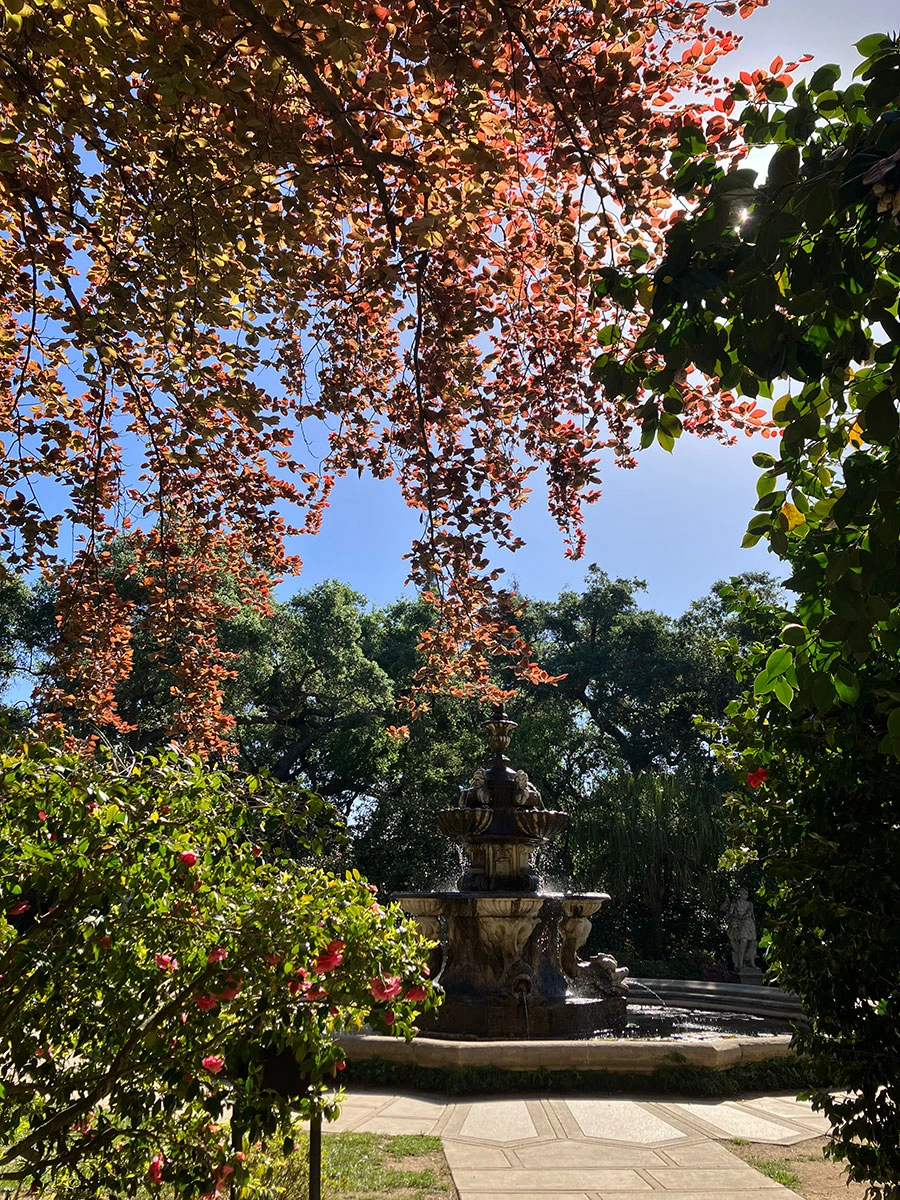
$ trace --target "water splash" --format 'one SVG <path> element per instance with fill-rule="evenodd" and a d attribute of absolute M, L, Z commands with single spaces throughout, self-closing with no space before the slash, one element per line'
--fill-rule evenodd
<path fill-rule="evenodd" d="M 663 1008 L 672 1008 L 671 1004 L 645 983 L 629 976 L 627 982 L 629 987 L 634 986 L 642 988 L 653 996 Z"/>

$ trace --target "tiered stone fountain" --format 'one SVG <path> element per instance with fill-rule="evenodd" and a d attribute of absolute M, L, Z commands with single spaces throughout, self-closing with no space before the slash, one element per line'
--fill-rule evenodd
<path fill-rule="evenodd" d="M 609 897 L 605 893 L 569 894 L 542 892 L 533 861 L 536 851 L 567 826 L 566 813 L 544 809 L 538 792 L 523 771 L 514 770 L 506 753 L 515 724 L 498 705 L 486 725 L 494 757 L 489 765 L 476 771 L 469 787 L 461 792 L 459 807 L 438 813 L 439 828 L 463 849 L 467 862 L 456 892 L 399 894 L 395 898 L 428 938 L 440 943 L 431 965 L 446 993 L 444 1002 L 430 1024 L 423 1018 L 423 1028 L 437 1035 L 504 1038 L 589 1037 L 596 1031 L 621 1029 L 626 1019 L 625 995 L 627 971 L 605 954 L 583 963 L 577 955 L 591 931 L 591 917 Z"/>

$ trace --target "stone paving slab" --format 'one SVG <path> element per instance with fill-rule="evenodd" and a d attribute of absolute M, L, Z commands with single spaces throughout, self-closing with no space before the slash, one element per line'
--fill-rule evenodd
<path fill-rule="evenodd" d="M 696 1194 L 720 1190 L 738 1190 L 742 1188 L 756 1190 L 761 1181 L 766 1178 L 752 1168 L 732 1157 L 733 1167 L 719 1167 L 711 1169 L 699 1168 L 680 1168 L 654 1167 L 646 1172 L 652 1181 L 665 1191 L 679 1191 Z"/>
<path fill-rule="evenodd" d="M 525 1200 L 525 1194 L 521 1192 L 495 1191 L 488 1192 L 467 1192 L 464 1200 Z M 553 1200 L 596 1200 L 596 1195 L 589 1195 L 584 1192 L 552 1192 Z M 540 1193 L 541 1200 L 546 1200 L 548 1193 Z M 633 1197 L 633 1192 L 626 1194 Z M 530 1195 L 537 1195 L 535 1192 Z"/>
<path fill-rule="evenodd" d="M 692 1121 L 697 1121 L 710 1128 L 713 1136 L 739 1136 L 751 1141 L 767 1142 L 773 1144 L 789 1144 L 810 1135 L 807 1131 L 772 1117 L 767 1118 L 761 1112 L 748 1109 L 728 1101 L 706 1101 L 698 1102 L 674 1101 L 665 1104 L 666 1110 Z"/>
<path fill-rule="evenodd" d="M 431 1133 L 441 1136 L 452 1177 L 462 1200 L 632 1200 L 648 1194 L 671 1200 L 786 1200 L 797 1195 L 736 1159 L 721 1143 L 735 1136 L 787 1145 L 821 1135 L 824 1119 L 790 1095 L 758 1096 L 743 1100 L 702 1101 L 594 1096 L 491 1098 L 456 1099 L 438 1096 L 403 1096 L 383 1091 L 349 1093 L 339 1120 L 328 1129 L 383 1133 Z"/>
<path fill-rule="evenodd" d="M 653 1190 L 651 1183 L 631 1169 L 585 1169 L 494 1171 L 464 1170 L 454 1174 L 454 1181 L 459 1189 L 461 1200 L 468 1200 L 471 1192 L 483 1192 L 496 1194 L 502 1190 L 520 1196 L 531 1193 L 556 1196 L 560 1192 L 576 1190 L 593 1191 L 640 1192 Z"/>
<path fill-rule="evenodd" d="M 461 1128 L 459 1136 L 499 1142 L 509 1142 L 538 1137 L 538 1132 L 525 1100 L 499 1100 L 495 1101 L 477 1101 L 472 1104 Z"/>
<path fill-rule="evenodd" d="M 700 1193 L 694 1191 L 686 1192 L 677 1192 L 669 1191 L 651 1192 L 650 1196 L 656 1196 L 661 1200 L 730 1200 L 797 1200 L 798 1194 L 760 1175 L 760 1184 L 758 1188 L 751 1189 L 705 1191 Z M 618 1193 L 604 1192 L 597 1196 L 591 1196 L 589 1200 L 634 1200 L 634 1193 Z M 464 1200 L 474 1200 L 468 1194 Z M 547 1200 L 546 1193 L 540 1200 Z M 523 1200 L 519 1195 L 515 1200 Z"/>
<path fill-rule="evenodd" d="M 667 1165 L 678 1165 L 665 1163 L 659 1154 L 649 1147 L 611 1145 L 583 1140 L 541 1142 L 516 1148 L 511 1154 L 522 1167 L 543 1169 L 593 1167 L 616 1167 L 651 1168 Z M 728 1155 L 733 1163 L 734 1158 Z"/>
<path fill-rule="evenodd" d="M 638 1144 L 652 1144 L 686 1137 L 683 1132 L 633 1100 L 591 1098 L 551 1101 L 552 1106 L 561 1114 L 568 1112 L 574 1117 L 579 1133 L 589 1137 Z"/>

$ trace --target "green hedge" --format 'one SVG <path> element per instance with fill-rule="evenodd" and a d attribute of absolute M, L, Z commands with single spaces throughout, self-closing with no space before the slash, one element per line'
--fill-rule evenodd
<path fill-rule="evenodd" d="M 673 1064 L 647 1074 L 568 1070 L 513 1071 L 496 1068 L 431 1068 L 373 1060 L 349 1062 L 342 1082 L 351 1085 L 407 1088 L 453 1095 L 533 1092 L 618 1094 L 625 1093 L 720 1097 L 731 1096 L 747 1091 L 805 1090 L 814 1086 L 825 1086 L 827 1082 L 817 1077 L 807 1061 L 794 1058 L 780 1058 L 719 1071 Z"/>

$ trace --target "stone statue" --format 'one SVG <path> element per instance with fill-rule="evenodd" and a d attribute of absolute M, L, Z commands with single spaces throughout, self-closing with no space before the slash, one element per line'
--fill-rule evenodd
<path fill-rule="evenodd" d="M 721 910 L 727 917 L 727 934 L 732 950 L 734 969 L 738 974 L 745 968 L 756 968 L 757 934 L 753 906 L 748 897 L 747 888 L 739 888 L 736 897 L 723 903 Z"/>
<path fill-rule="evenodd" d="M 490 807 L 490 794 L 486 781 L 486 771 L 482 768 L 478 768 L 474 773 L 469 787 L 462 790 L 460 797 L 460 803 L 461 807 L 486 809 Z"/>
<path fill-rule="evenodd" d="M 515 789 L 513 795 L 513 802 L 516 807 L 531 808 L 538 808 L 541 803 L 541 797 L 539 792 L 529 780 L 527 773 L 522 769 L 515 772 Z"/>
<path fill-rule="evenodd" d="M 606 953 L 598 953 L 585 962 L 579 962 L 577 978 L 595 994 L 604 995 L 625 995 L 628 985 L 626 981 L 630 969 L 624 967 L 620 967 L 616 959 Z"/>

